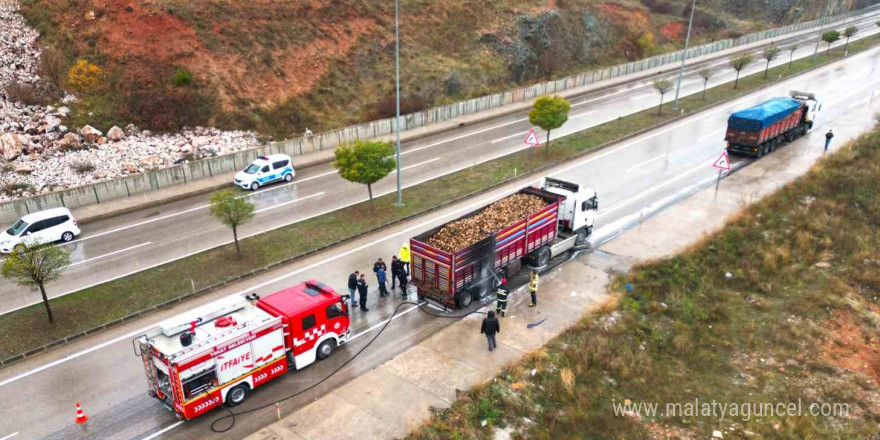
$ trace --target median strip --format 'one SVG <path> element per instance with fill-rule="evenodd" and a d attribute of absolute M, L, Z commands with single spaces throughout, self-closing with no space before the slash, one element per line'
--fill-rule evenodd
<path fill-rule="evenodd" d="M 43 351 L 64 341 L 97 331 L 162 307 L 288 263 L 327 248 L 445 206 L 523 176 L 537 173 L 549 167 L 690 115 L 697 111 L 723 103 L 843 57 L 843 52 L 838 49 L 829 54 L 821 54 L 815 66 L 810 59 L 796 60 L 790 69 L 785 65 L 770 69 L 769 78 L 765 79 L 762 72 L 740 78 L 738 90 L 726 83 L 707 90 L 705 98 L 695 95 L 682 98 L 679 103 L 684 113 L 671 112 L 658 116 L 655 107 L 555 140 L 548 151 L 527 149 L 404 189 L 405 207 L 392 207 L 397 195 L 389 194 L 375 199 L 372 203 L 364 202 L 248 238 L 241 242 L 245 258 L 237 260 L 232 245 L 226 245 L 76 292 L 51 301 L 57 324 L 50 326 L 40 304 L 0 316 L 0 360 L 0 366 L 21 358 L 23 353 Z M 880 37 L 872 36 L 849 43 L 849 54 L 869 49 L 880 42 Z"/>

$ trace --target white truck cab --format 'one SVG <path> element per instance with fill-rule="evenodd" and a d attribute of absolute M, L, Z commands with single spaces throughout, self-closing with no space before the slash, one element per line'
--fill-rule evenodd
<path fill-rule="evenodd" d="M 234 177 L 234 185 L 254 191 L 265 185 L 282 180 L 288 182 L 292 181 L 295 176 L 295 173 L 290 156 L 281 154 L 273 154 L 275 155 L 260 156 L 243 170 L 237 173 Z"/>
<path fill-rule="evenodd" d="M 821 110 L 821 105 L 816 98 L 814 93 L 803 92 L 792 90 L 788 94 L 794 99 L 804 101 L 806 110 L 804 117 L 808 125 L 808 129 L 812 128 L 814 119 L 817 112 Z"/>
<path fill-rule="evenodd" d="M 541 189 L 554 194 L 564 196 L 564 200 L 560 201 L 558 215 L 558 230 L 557 239 L 550 245 L 549 252 L 540 252 L 534 264 L 539 267 L 544 266 L 553 258 L 572 249 L 578 249 L 586 247 L 594 226 L 598 209 L 598 196 L 594 190 L 578 184 L 547 177 L 542 182 Z"/>

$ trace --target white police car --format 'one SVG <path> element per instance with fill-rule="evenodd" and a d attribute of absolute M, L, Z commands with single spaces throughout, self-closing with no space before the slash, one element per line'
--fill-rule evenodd
<path fill-rule="evenodd" d="M 242 171 L 238 172 L 234 177 L 234 184 L 245 189 L 256 190 L 263 186 L 276 181 L 284 181 L 289 182 L 293 180 L 295 174 L 290 156 L 281 154 L 276 154 L 267 156 L 260 156 Z"/>

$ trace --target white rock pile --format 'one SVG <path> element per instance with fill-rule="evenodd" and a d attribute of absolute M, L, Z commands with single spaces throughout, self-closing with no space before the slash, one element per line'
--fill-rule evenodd
<path fill-rule="evenodd" d="M 35 73 L 40 54 L 36 46 L 37 32 L 27 26 L 19 12 L 17 0 L 0 0 L 0 69 L 0 202 L 115 178 L 161 168 L 201 158 L 243 150 L 261 145 L 254 132 L 222 131 L 212 128 L 185 129 L 179 133 L 155 135 L 132 126 L 110 128 L 106 134 L 88 125 L 77 129 L 66 127 L 65 122 L 70 110 L 66 107 L 27 105 L 21 102 L 11 102 L 5 95 L 5 86 L 11 83 L 37 84 L 40 80 Z M 70 102 L 74 98 L 68 95 L 62 102 Z"/>

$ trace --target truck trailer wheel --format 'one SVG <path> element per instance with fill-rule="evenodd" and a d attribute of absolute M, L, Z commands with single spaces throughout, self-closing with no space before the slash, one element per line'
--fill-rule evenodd
<path fill-rule="evenodd" d="M 317 359 L 321 360 L 325 359 L 331 356 L 335 349 L 336 345 L 335 340 L 331 339 L 327 339 L 318 347 L 317 352 Z"/>
<path fill-rule="evenodd" d="M 243 383 L 234 387 L 227 393 L 226 400 L 226 405 L 230 407 L 234 407 L 239 405 L 245 401 L 249 395 L 250 391 L 250 387 L 247 383 Z"/>
<path fill-rule="evenodd" d="M 474 296 L 473 292 L 468 289 L 458 292 L 456 299 L 456 304 L 458 308 L 463 309 L 467 308 L 472 302 Z"/>

